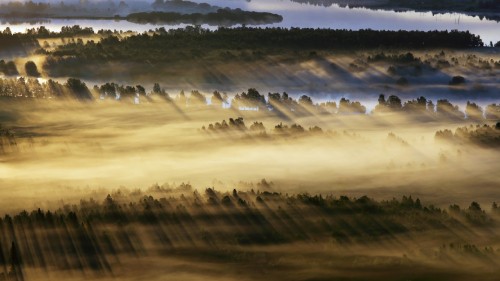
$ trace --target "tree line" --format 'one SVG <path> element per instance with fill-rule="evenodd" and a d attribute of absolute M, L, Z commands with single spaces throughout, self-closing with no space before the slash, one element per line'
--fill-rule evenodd
<path fill-rule="evenodd" d="M 36 39 L 29 35 L 25 34 L 17 33 L 13 34 L 8 26 L 3 32 L 0 32 L 0 51 L 17 51 L 17 52 L 21 51 L 34 50 L 40 47 Z"/>
<path fill-rule="evenodd" d="M 262 122 L 254 121 L 249 127 L 245 123 L 243 117 L 236 118 L 229 118 L 227 123 L 225 119 L 220 122 L 211 123 L 206 126 L 202 126 L 202 131 L 209 132 L 221 133 L 236 132 L 252 132 L 264 137 L 268 136 L 267 133 L 266 128 Z M 307 129 L 300 125 L 295 123 L 290 125 L 284 124 L 281 121 L 279 124 L 275 125 L 273 131 L 275 135 L 282 136 L 296 136 L 319 135 L 325 133 L 321 127 L 317 126 L 310 127 Z"/>
<path fill-rule="evenodd" d="M 123 38 L 112 35 L 102 39 L 98 42 L 91 42 L 84 44 L 67 44 L 59 47 L 50 54 L 54 56 L 75 56 L 82 59 L 103 60 L 114 60 L 125 59 L 133 61 L 142 61 L 150 59 L 155 61 L 172 58 L 170 54 L 191 49 L 195 49 L 202 53 L 207 51 L 222 50 L 321 50 L 344 49 L 405 48 L 412 49 L 448 48 L 457 49 L 470 48 L 484 46 L 480 37 L 469 32 L 451 31 L 405 31 L 347 30 L 296 28 L 252 28 L 248 27 L 228 28 L 221 27 L 213 31 L 196 26 L 189 26 L 184 28 L 168 30 L 159 30 L 152 34 L 144 33 Z"/>
<path fill-rule="evenodd" d="M 85 83 L 79 79 L 69 78 L 65 83 L 61 83 L 54 80 L 50 79 L 45 82 L 41 82 L 35 78 L 27 78 L 22 77 L 18 78 L 0 78 L 0 97 L 5 98 L 26 100 L 26 98 L 41 99 L 71 99 L 83 101 L 87 100 L 89 101 L 93 99 L 92 94 Z"/>
<path fill-rule="evenodd" d="M 24 269 L 33 267 L 103 273 L 113 273 L 113 266 L 119 266 L 118 260 L 124 257 L 140 258 L 154 253 L 168 256 L 179 247 L 191 249 L 215 251 L 221 247 L 253 245 L 266 246 L 300 242 L 314 243 L 326 242 L 344 245 L 392 240 L 397 235 L 417 235 L 439 231 L 448 239 L 464 238 L 458 234 L 465 229 L 494 234 L 500 211 L 495 202 L 488 213 L 475 201 L 463 209 L 455 203 L 448 208 L 438 208 L 411 196 L 380 201 L 364 196 L 357 198 L 340 195 L 283 194 L 272 191 L 272 184 L 263 180 L 255 190 L 221 192 L 211 188 L 199 191 L 195 190 L 188 184 L 183 184 L 174 190 L 155 185 L 146 192 L 136 191 L 133 195 L 121 189 L 100 200 L 82 199 L 78 204 L 63 204 L 58 209 L 46 210 L 38 209 L 22 211 L 12 215 L 7 214 L 0 219 L 0 272 L 5 276 L 16 276 L 21 279 Z"/>
<path fill-rule="evenodd" d="M 248 110 L 270 111 L 283 116 L 294 115 L 332 114 L 367 114 L 367 108 L 360 102 L 342 98 L 338 101 L 326 101 L 316 104 L 311 96 L 301 95 L 296 99 L 292 98 L 287 92 L 262 94 L 256 88 L 251 88 L 244 92 L 235 94 L 232 98 L 225 93 L 214 91 L 209 97 L 194 89 L 188 96 L 183 90 L 177 95 L 173 97 L 163 89 L 159 83 L 155 83 L 149 92 L 143 85 L 122 85 L 114 83 L 107 83 L 90 88 L 80 79 L 70 78 L 64 84 L 50 79 L 45 82 L 41 82 L 37 79 L 20 77 L 21 78 L 0 78 L 0 97 L 9 98 L 20 98 L 24 97 L 38 98 L 73 99 L 82 101 L 103 100 L 113 100 L 127 103 L 157 102 L 159 101 L 173 103 L 182 108 L 197 108 L 208 107 L 218 109 L 225 107 L 243 111 Z M 447 119 L 479 121 L 485 119 L 500 120 L 500 104 L 490 104 L 484 108 L 471 101 L 466 103 L 465 111 L 461 111 L 458 106 L 445 99 L 438 99 L 436 103 L 422 96 L 416 99 L 403 101 L 396 95 L 387 96 L 380 94 L 378 103 L 371 113 L 375 115 L 393 113 L 407 114 L 434 119 Z M 25 67 L 29 68 L 32 65 L 28 62 Z M 0 60 L 0 71 L 2 65 Z M 32 71 L 37 71 L 35 67 Z"/>
<path fill-rule="evenodd" d="M 150 12 L 132 13 L 125 17 L 126 20 L 132 22 L 142 24 L 173 24 L 171 25 L 186 24 L 197 25 L 206 24 L 214 26 L 231 26 L 243 24 L 252 25 L 256 25 L 277 23 L 282 21 L 283 17 L 277 14 L 265 12 L 260 12 L 244 11 L 240 9 L 220 9 L 215 12 L 207 13 L 199 13 L 187 14 L 172 12 Z"/>
<path fill-rule="evenodd" d="M 440 130 L 435 133 L 435 139 L 438 141 L 445 141 L 450 143 L 462 145 L 465 144 L 472 144 L 484 147 L 496 148 L 500 147 L 500 122 L 498 122 L 494 125 L 490 125 L 486 124 L 482 125 L 473 125 L 462 127 L 457 128 L 454 133 L 450 129 Z"/>

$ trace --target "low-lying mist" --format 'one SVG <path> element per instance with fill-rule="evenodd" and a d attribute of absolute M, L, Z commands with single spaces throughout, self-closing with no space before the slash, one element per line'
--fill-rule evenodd
<path fill-rule="evenodd" d="M 269 112 L 235 111 L 231 109 L 193 108 L 177 108 L 175 104 L 161 103 L 130 105 L 107 103 L 85 104 L 73 102 L 39 101 L 35 103 L 11 103 L 2 110 L 3 127 L 14 133 L 14 144 L 4 137 L 0 166 L 0 203 L 2 211 L 13 210 L 60 200 L 76 200 L 101 189 L 101 193 L 124 186 L 133 189 L 146 188 L 155 183 L 189 183 L 198 188 L 215 187 L 221 190 L 232 190 L 239 182 L 257 182 L 263 179 L 274 182 L 275 190 L 281 192 L 309 192 L 326 194 L 339 193 L 356 196 L 367 195 L 388 200 L 394 196 L 415 194 L 435 204 L 446 206 L 451 203 L 469 203 L 471 198 L 490 205 L 500 182 L 498 172 L 498 150 L 469 144 L 435 141 L 436 130 L 454 129 L 465 123 L 419 122 L 407 116 L 392 114 L 376 116 L 354 115 L 311 115 L 303 117 L 281 117 Z M 261 123 L 265 131 L 239 130 L 220 131 L 207 129 L 209 124 L 242 117 L 248 127 L 255 122 Z M 304 129 L 303 133 L 279 130 L 278 125 L 290 127 L 297 123 Z M 313 130 L 320 127 L 321 132 Z"/>

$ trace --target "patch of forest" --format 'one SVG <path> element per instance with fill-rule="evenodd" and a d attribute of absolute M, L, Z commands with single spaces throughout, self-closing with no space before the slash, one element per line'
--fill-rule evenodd
<path fill-rule="evenodd" d="M 228 28 L 221 27 L 213 31 L 196 26 L 187 26 L 189 27 L 172 30 L 159 29 L 153 34 L 144 33 L 120 39 L 116 36 L 109 36 L 96 42 L 66 44 L 58 48 L 50 54 L 55 57 L 72 56 L 81 60 L 98 61 L 110 61 L 117 60 L 140 61 L 148 60 L 155 61 L 169 61 L 174 55 L 178 57 L 178 51 L 186 51 L 186 46 L 190 46 L 195 49 L 194 57 L 209 51 L 246 50 L 253 50 L 257 51 L 270 49 L 277 50 L 321 50 L 344 49 L 349 50 L 356 49 L 393 48 L 420 49 L 443 48 L 459 49 L 479 47 L 484 45 L 480 37 L 468 32 L 452 31 L 404 31 L 346 30 L 295 28 L 252 28 L 248 27 Z"/>
<path fill-rule="evenodd" d="M 127 21 L 142 24 L 173 24 L 171 25 L 186 24 L 199 25 L 206 24 L 214 26 L 254 25 L 269 24 L 281 22 L 284 18 L 281 16 L 276 14 L 265 12 L 260 12 L 244 11 L 240 9 L 220 9 L 215 12 L 204 14 L 200 13 L 186 14 L 171 12 L 144 12 L 131 14 L 125 17 Z"/>
<path fill-rule="evenodd" d="M 17 33 L 13 35 L 8 27 L 7 29 L 0 33 L 0 52 L 19 52 L 28 53 L 35 50 L 40 47 L 37 41 L 34 37 L 27 34 L 21 34 Z"/>
<path fill-rule="evenodd" d="M 174 255 L 179 250 L 211 253 L 216 256 L 222 249 L 234 246 L 256 246 L 291 245 L 298 242 L 305 242 L 309 245 L 328 243 L 335 245 L 371 245 L 382 241 L 393 242 L 407 235 L 418 237 L 427 233 L 442 233 L 434 238 L 446 248 L 454 241 L 461 241 L 457 246 L 467 245 L 464 253 L 474 259 L 489 264 L 497 258 L 500 250 L 489 246 L 483 248 L 474 245 L 474 241 L 464 241 L 464 233 L 474 238 L 484 231 L 493 235 L 498 226 L 500 210 L 495 202 L 488 213 L 475 201 L 465 208 L 454 204 L 445 210 L 426 204 L 411 196 L 404 196 L 400 199 L 378 201 L 368 197 L 353 198 L 345 196 L 298 194 L 291 195 L 274 192 L 272 183 L 262 180 L 252 190 L 223 192 L 208 188 L 200 192 L 188 184 L 182 184 L 177 187 L 153 185 L 147 192 L 119 190 L 107 196 L 104 200 L 82 199 L 79 204 L 66 204 L 55 210 L 26 210 L 0 218 L 0 265 L 4 272 L 2 276 L 13 276 L 22 277 L 23 269 L 33 267 L 52 269 L 112 273 L 117 261 L 127 257 L 137 258 L 154 255 L 165 256 Z"/>
<path fill-rule="evenodd" d="M 466 144 L 472 144 L 477 145 L 483 147 L 489 147 L 496 148 L 500 147 L 500 121 L 494 125 L 473 125 L 457 128 L 454 133 L 448 129 L 437 131 L 435 134 L 435 139 L 439 141 L 444 141 L 452 143 L 461 145 Z"/>
<path fill-rule="evenodd" d="M 211 123 L 206 126 L 202 126 L 201 131 L 208 134 L 215 134 L 219 136 L 228 137 L 238 137 L 247 138 L 251 140 L 260 139 L 269 139 L 267 140 L 279 139 L 298 138 L 312 136 L 319 136 L 333 138 L 337 138 L 341 137 L 352 141 L 363 139 L 355 133 L 350 133 L 346 131 L 340 132 L 329 130 L 324 130 L 318 126 L 313 126 L 305 129 L 302 125 L 295 123 L 289 125 L 282 122 L 273 126 L 271 129 L 266 128 L 263 122 L 255 121 L 249 126 L 246 125 L 243 117 L 239 117 L 237 118 L 231 118 L 227 121 L 223 120 L 220 122 Z"/>
<path fill-rule="evenodd" d="M 439 99 L 435 102 L 423 96 L 416 99 L 404 101 L 396 95 L 386 96 L 382 94 L 379 96 L 378 103 L 372 112 L 367 112 L 366 107 L 360 102 L 342 98 L 338 101 L 331 100 L 315 103 L 309 95 L 300 95 L 296 100 L 285 92 L 262 94 L 255 88 L 251 88 L 244 92 L 236 94 L 232 97 L 215 90 L 211 95 L 205 95 L 194 89 L 188 96 L 183 90 L 173 97 L 168 93 L 157 82 L 149 92 L 143 85 L 121 85 L 114 83 L 107 83 L 89 88 L 81 79 L 70 78 L 64 84 L 51 79 L 41 83 L 37 78 L 19 78 L 0 78 L 0 99 L 23 102 L 38 99 L 71 100 L 86 102 L 104 101 L 106 100 L 128 104 L 155 103 L 163 102 L 175 105 L 177 109 L 187 110 L 194 109 L 229 109 L 240 112 L 251 110 L 268 112 L 284 118 L 291 116 L 334 115 L 369 114 L 373 116 L 388 114 L 401 114 L 411 116 L 423 121 L 443 120 L 465 121 L 500 120 L 500 105 L 490 104 L 483 108 L 475 103 L 470 101 L 466 103 L 465 111 L 461 111 L 458 106 L 446 99 Z M 36 68 L 30 70 L 31 62 L 26 62 L 26 71 L 37 72 Z M 0 71 L 11 63 L 0 62 Z"/>

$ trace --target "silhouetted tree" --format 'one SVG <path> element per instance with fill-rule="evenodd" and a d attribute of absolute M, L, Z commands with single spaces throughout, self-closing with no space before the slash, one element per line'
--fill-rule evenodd
<path fill-rule="evenodd" d="M 184 90 L 181 90 L 181 91 L 177 97 L 176 102 L 181 106 L 186 106 L 187 104 L 187 99 L 185 95 Z"/>
<path fill-rule="evenodd" d="M 397 111 L 402 109 L 402 104 L 401 100 L 398 96 L 392 95 L 388 97 L 387 104 L 387 105 L 389 109 Z"/>
<path fill-rule="evenodd" d="M 36 64 L 32 61 L 28 61 L 27 63 L 26 61 L 25 68 L 26 74 L 29 76 L 38 77 L 40 76 L 40 72 L 39 74 Z"/>
<path fill-rule="evenodd" d="M 378 99 L 378 105 L 375 107 L 374 112 L 376 113 L 387 112 L 391 112 L 400 111 L 402 108 L 402 103 L 400 98 L 394 95 L 389 96 L 387 100 L 386 100 L 384 95 L 382 94 L 381 94 Z"/>
<path fill-rule="evenodd" d="M 426 112 L 427 112 L 427 106 L 428 102 L 426 98 L 422 96 L 415 100 L 411 100 L 404 103 L 403 108 L 404 111 L 408 113 L 415 113 L 422 114 Z"/>
<path fill-rule="evenodd" d="M 265 127 L 262 122 L 254 122 L 250 127 L 249 129 L 253 131 L 256 131 L 265 132 Z"/>
<path fill-rule="evenodd" d="M 500 209 L 497 203 L 495 202 L 493 202 L 492 205 L 492 213 L 496 214 L 500 214 Z"/>
<path fill-rule="evenodd" d="M 2 60 L 1 62 L 0 60 L 0 71 L 4 73 L 7 76 L 12 76 L 19 75 L 19 73 L 15 64 L 13 61 L 10 61 L 6 63 Z"/>
<path fill-rule="evenodd" d="M 266 101 L 264 96 L 259 93 L 255 88 L 251 88 L 246 92 L 244 92 L 240 94 L 238 94 L 233 98 L 232 103 L 231 103 L 234 108 L 245 107 L 258 107 L 265 106 L 266 105 Z"/>
<path fill-rule="evenodd" d="M 91 100 L 92 96 L 88 88 L 85 83 L 78 79 L 74 78 L 69 78 L 67 81 L 66 85 L 71 92 L 72 93 L 73 93 L 76 98 L 80 100 Z"/>
<path fill-rule="evenodd" d="M 216 91 L 214 91 L 212 96 L 211 99 L 211 104 L 216 107 L 221 107 L 222 105 L 225 101 L 224 97 L 222 96 L 220 92 Z"/>
<path fill-rule="evenodd" d="M 159 84 L 160 83 L 154 83 L 153 89 L 153 93 L 157 94 L 161 93 L 161 88 Z"/>
<path fill-rule="evenodd" d="M 481 107 L 474 103 L 467 101 L 465 112 L 465 115 L 466 113 L 468 119 L 475 120 L 479 120 L 483 119 L 483 111 Z"/>
<path fill-rule="evenodd" d="M 384 94 L 380 94 L 378 100 L 378 104 L 381 105 L 385 105 L 386 101 L 385 99 L 385 95 Z"/>
<path fill-rule="evenodd" d="M 137 93 L 140 95 L 146 95 L 146 92 L 144 87 L 140 85 L 136 85 Z"/>
<path fill-rule="evenodd" d="M 362 105 L 361 104 L 361 103 L 357 101 L 353 102 L 345 98 L 341 98 L 339 102 L 339 106 L 338 113 L 343 114 L 350 113 L 361 114 L 365 114 L 366 112 L 366 107 Z"/>
<path fill-rule="evenodd" d="M 444 118 L 451 118 L 462 119 L 464 118 L 464 114 L 459 110 L 458 106 L 454 105 L 447 100 L 446 99 L 442 99 L 437 101 L 436 109 L 436 113 L 439 117 Z"/>
<path fill-rule="evenodd" d="M 206 100 L 205 96 L 198 91 L 196 90 L 192 91 L 191 90 L 191 94 L 189 98 L 189 105 L 195 105 L 199 106 L 202 105 L 206 105 Z"/>
<path fill-rule="evenodd" d="M 300 105 L 305 106 L 311 106 L 313 105 L 313 101 L 312 100 L 309 96 L 305 95 L 302 95 L 299 99 L 298 101 Z"/>

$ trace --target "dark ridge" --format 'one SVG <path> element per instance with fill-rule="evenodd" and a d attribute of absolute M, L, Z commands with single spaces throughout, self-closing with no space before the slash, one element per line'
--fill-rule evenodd
<path fill-rule="evenodd" d="M 134 13 L 127 16 L 126 19 L 131 22 L 142 24 L 152 23 L 153 24 L 170 24 L 174 25 L 181 24 L 188 24 L 199 25 L 206 24 L 216 26 L 252 25 L 256 25 L 277 23 L 282 21 L 283 17 L 274 13 L 261 12 L 243 11 L 239 9 L 220 9 L 215 12 L 204 14 L 200 13 L 186 14 L 171 12 L 148 12 Z"/>

